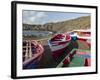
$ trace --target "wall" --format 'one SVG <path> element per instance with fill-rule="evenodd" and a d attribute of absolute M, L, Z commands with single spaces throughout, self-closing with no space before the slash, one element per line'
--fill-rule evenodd
<path fill-rule="evenodd" d="M 11 80 L 10 75 L 10 74 L 11 69 L 10 71 L 11 60 L 10 62 L 11 58 L 11 47 L 10 49 L 11 45 L 11 21 L 10 6 L 11 0 L 0 0 L 0 38 L 1 36 L 0 41 L 0 80 Z M 71 76 L 55 77 L 48 78 L 44 78 L 28 79 L 26 80 L 57 80 L 55 79 L 62 80 L 98 80 L 100 79 L 100 72 L 99 73 L 99 74 L 87 75 Z M 29 1 L 33 1 L 36 2 L 34 1 L 41 2 L 39 1 L 46 2 L 55 3 L 74 4 L 89 5 L 97 5 L 99 6 L 99 10 L 100 8 L 100 0 L 31 0 Z M 97 17 L 99 18 L 98 21 L 100 21 L 100 16 Z M 99 40 L 97 41 L 100 41 L 100 37 L 98 38 Z M 100 57 L 100 55 L 100 54 L 97 55 Z M 99 62 L 99 66 L 100 68 L 100 63 Z M 100 58 L 99 59 L 98 61 L 100 61 Z M 100 24 L 98 25 L 99 27 L 100 25 Z M 100 42 L 97 43 L 100 44 Z M 100 52 L 100 49 L 99 51 L 98 53 Z M 100 10 L 99 12 L 100 15 Z M 100 30 L 99 32 L 98 35 L 100 32 Z M 25 1 L 27 0 L 23 0 Z M 100 70 L 99 68 L 99 72 Z M 99 46 L 100 48 L 100 45 Z"/>

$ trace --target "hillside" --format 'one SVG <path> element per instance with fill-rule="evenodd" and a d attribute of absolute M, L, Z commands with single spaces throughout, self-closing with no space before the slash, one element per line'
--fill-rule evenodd
<path fill-rule="evenodd" d="M 37 25 L 33 24 L 35 25 L 23 24 L 23 30 L 32 30 L 45 31 L 59 32 L 64 32 L 76 29 L 89 29 L 91 25 L 90 22 L 91 24 L 90 19 L 91 21 L 90 16 L 86 16 L 82 17 L 70 20 L 59 22 L 53 23 L 49 23 L 42 25 Z"/>

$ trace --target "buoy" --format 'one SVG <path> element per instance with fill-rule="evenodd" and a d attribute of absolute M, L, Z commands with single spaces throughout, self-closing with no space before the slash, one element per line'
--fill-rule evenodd
<path fill-rule="evenodd" d="M 86 57 L 85 60 L 84 66 L 89 66 L 88 59 Z"/>

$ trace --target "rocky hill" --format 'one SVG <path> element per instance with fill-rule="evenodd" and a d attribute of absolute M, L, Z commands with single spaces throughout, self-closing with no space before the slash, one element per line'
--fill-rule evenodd
<path fill-rule="evenodd" d="M 33 24 L 35 25 L 23 24 L 23 30 L 32 30 L 45 31 L 59 32 L 63 32 L 70 31 L 76 29 L 89 29 L 91 26 L 90 22 L 91 24 L 90 19 L 91 21 L 90 17 L 91 18 L 90 16 L 86 16 L 82 17 L 74 19 L 64 21 L 60 22 L 53 23 L 49 23 L 42 25 L 37 25 Z"/>

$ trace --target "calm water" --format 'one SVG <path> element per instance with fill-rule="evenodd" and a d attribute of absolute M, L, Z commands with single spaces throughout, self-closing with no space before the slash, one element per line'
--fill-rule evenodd
<path fill-rule="evenodd" d="M 47 36 L 52 34 L 52 32 L 48 31 L 35 31 L 29 30 L 25 31 L 24 29 L 23 34 L 25 36 L 32 36 L 30 35 L 41 36 L 39 35 L 43 36 Z"/>

